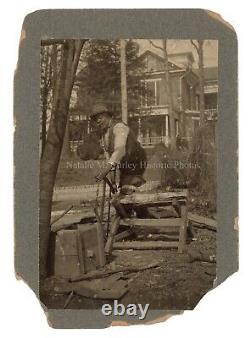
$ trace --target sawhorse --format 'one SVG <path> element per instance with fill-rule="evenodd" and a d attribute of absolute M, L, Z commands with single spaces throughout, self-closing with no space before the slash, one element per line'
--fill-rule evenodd
<path fill-rule="evenodd" d="M 115 243 L 114 247 L 119 249 L 154 249 L 177 248 L 179 253 L 183 252 L 186 244 L 187 224 L 187 196 L 188 198 L 187 190 L 180 191 L 176 191 L 163 193 L 139 193 L 137 192 L 130 195 L 121 196 L 117 195 L 112 202 L 116 210 L 116 214 L 113 218 L 105 247 L 105 253 L 109 255 L 112 251 L 114 239 L 118 231 L 120 225 L 124 225 L 129 227 L 133 230 L 134 227 L 154 228 L 165 233 L 178 233 L 178 239 L 169 241 L 129 241 L 121 243 Z M 130 218 L 126 212 L 126 206 L 133 208 L 144 207 L 142 208 L 155 207 L 165 207 L 172 206 L 176 213 L 176 217 L 172 218 Z"/>

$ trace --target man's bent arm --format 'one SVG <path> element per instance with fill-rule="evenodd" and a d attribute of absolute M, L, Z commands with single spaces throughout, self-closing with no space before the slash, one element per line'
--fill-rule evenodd
<path fill-rule="evenodd" d="M 127 139 L 129 132 L 129 127 L 122 123 L 118 123 L 114 126 L 113 130 L 114 136 L 114 151 L 111 156 L 108 162 L 112 164 L 118 164 L 124 156 L 126 152 L 126 145 Z"/>

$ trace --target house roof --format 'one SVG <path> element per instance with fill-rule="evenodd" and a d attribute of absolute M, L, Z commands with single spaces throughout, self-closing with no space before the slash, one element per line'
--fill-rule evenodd
<path fill-rule="evenodd" d="M 157 59 L 161 62 L 163 63 L 164 62 L 164 58 L 159 55 L 158 54 L 153 52 L 149 50 L 146 50 L 145 52 L 141 54 L 139 58 L 143 59 L 144 58 L 147 56 L 151 56 Z M 178 69 L 182 69 L 184 67 L 180 65 L 172 60 L 171 59 L 171 55 L 168 55 L 169 63 L 173 65 L 174 67 L 174 68 Z"/>
<path fill-rule="evenodd" d="M 191 62 L 194 62 L 195 61 L 193 55 L 193 53 L 191 52 L 184 52 L 182 53 L 175 53 L 169 54 L 169 58 L 172 59 L 170 58 L 174 58 L 185 55 L 189 58 Z"/>
<path fill-rule="evenodd" d="M 180 60 L 180 56 L 181 57 L 185 57 L 189 60 L 191 64 L 195 61 L 192 52 L 184 52 L 182 53 L 174 53 L 168 54 L 169 63 L 173 64 L 177 69 L 181 69 L 185 68 L 185 67 Z M 139 56 L 141 57 L 139 58 L 144 58 L 148 55 L 149 55 L 157 59 L 162 62 L 164 62 L 164 58 L 157 53 L 150 51 L 152 50 L 147 50 Z M 179 58 L 179 61 L 176 61 L 178 60 Z M 177 60 L 175 60 L 176 58 Z"/>
<path fill-rule="evenodd" d="M 206 81 L 218 80 L 218 67 L 205 67 L 204 70 L 204 76 Z M 194 73 L 199 74 L 199 70 L 197 69 L 193 69 Z"/>

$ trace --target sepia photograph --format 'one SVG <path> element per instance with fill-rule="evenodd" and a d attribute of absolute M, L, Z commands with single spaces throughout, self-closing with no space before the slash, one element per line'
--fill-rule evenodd
<path fill-rule="evenodd" d="M 192 310 L 206 293 L 213 288 L 216 277 L 217 195 L 217 160 L 216 129 L 218 114 L 218 40 L 133 39 L 99 39 L 41 39 L 40 56 L 40 197 L 39 222 L 39 286 L 40 300 L 48 309 L 99 309 L 104 316 L 117 315 L 135 316 L 140 320 L 145 319 L 149 310 Z"/>

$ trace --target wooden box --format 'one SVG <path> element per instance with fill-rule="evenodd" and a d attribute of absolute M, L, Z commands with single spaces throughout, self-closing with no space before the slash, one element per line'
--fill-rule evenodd
<path fill-rule="evenodd" d="M 58 231 L 56 235 L 55 244 L 54 274 L 59 277 L 68 278 L 73 278 L 79 276 L 80 274 L 95 270 L 103 265 L 104 250 L 103 247 L 103 239 L 99 237 L 98 224 L 84 224 L 78 225 L 76 229 L 67 229 Z"/>

